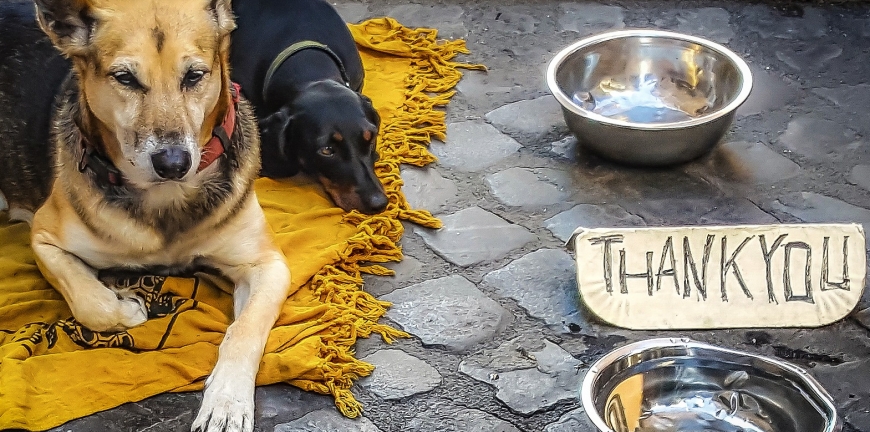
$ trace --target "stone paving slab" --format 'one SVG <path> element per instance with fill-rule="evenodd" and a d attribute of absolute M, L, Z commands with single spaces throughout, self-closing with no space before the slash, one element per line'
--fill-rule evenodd
<path fill-rule="evenodd" d="M 353 419 L 349 419 L 343 416 L 334 409 L 324 409 L 307 414 L 298 419 L 288 423 L 280 424 L 275 426 L 274 432 L 383 432 L 380 428 L 376 427 L 371 421 L 364 417 Z"/>
<path fill-rule="evenodd" d="M 385 400 L 398 400 L 421 393 L 430 391 L 441 384 L 442 377 L 434 368 L 423 361 L 400 350 L 392 349 L 388 350 L 381 350 L 360 360 L 373 364 L 376 369 L 370 376 L 359 381 L 361 386 L 371 391 Z"/>
<path fill-rule="evenodd" d="M 488 175 L 485 179 L 495 197 L 501 202 L 510 206 L 525 207 L 545 206 L 562 202 L 568 197 L 571 186 L 571 178 L 567 172 L 546 168 L 526 168 L 514 167 L 503 171 Z"/>
<path fill-rule="evenodd" d="M 412 419 L 405 430 L 409 432 L 519 432 L 520 430 L 510 423 L 493 416 L 483 411 L 467 408 L 463 409 L 441 405 L 420 413 Z"/>
<path fill-rule="evenodd" d="M 496 386 L 496 398 L 503 402 L 513 410 L 523 414 L 528 414 L 545 409 L 561 401 L 570 399 L 576 396 L 583 374 L 580 362 L 557 345 L 547 340 L 543 340 L 543 347 L 536 349 L 528 349 L 520 342 L 513 340 L 506 343 L 507 347 L 503 346 L 498 349 L 502 352 L 512 349 L 513 358 L 489 357 L 486 352 L 468 358 L 460 364 L 459 371 L 477 380 Z M 534 367 L 517 368 L 510 365 L 523 358 L 527 359 Z"/>
<path fill-rule="evenodd" d="M 647 225 L 643 219 L 628 212 L 620 206 L 613 204 L 580 204 L 564 212 L 560 213 L 545 221 L 545 227 L 564 243 L 568 242 L 573 232 L 579 227 L 590 228 L 625 227 L 639 227 Z"/>
<path fill-rule="evenodd" d="M 404 184 L 403 191 L 410 205 L 416 208 L 422 208 L 434 213 L 439 213 L 449 205 L 457 200 L 458 187 L 455 182 L 444 177 L 436 170 L 432 168 L 402 167 L 401 174 Z"/>
<path fill-rule="evenodd" d="M 490 124 L 474 122 L 448 123 L 446 143 L 433 142 L 431 146 L 432 153 L 439 159 L 438 165 L 463 171 L 479 171 L 495 164 L 502 159 L 517 152 L 522 146 L 512 138 L 500 132 Z"/>
<path fill-rule="evenodd" d="M 535 99 L 516 102 L 501 107 L 486 114 L 485 119 L 501 131 L 510 135 L 519 135 L 526 139 L 539 140 L 552 136 L 558 136 L 568 133 L 561 107 L 552 95 L 547 95 Z"/>
<path fill-rule="evenodd" d="M 593 335 L 589 326 L 579 309 L 580 300 L 577 287 L 574 258 L 563 250 L 549 249 L 541 249 L 524 256 L 499 269 L 489 273 L 483 278 L 484 285 L 493 287 L 498 295 L 512 299 L 532 317 L 541 320 L 549 327 L 564 333 L 581 333 Z"/>
<path fill-rule="evenodd" d="M 512 319 L 510 313 L 497 303 L 476 288 L 474 284 L 461 276 L 449 276 L 431 280 L 400 289 L 380 298 L 394 304 L 387 313 L 387 318 L 394 321 L 406 331 L 420 338 L 424 344 L 441 346 L 454 351 L 464 351 L 483 341 L 487 340 L 506 328 Z"/>
<path fill-rule="evenodd" d="M 503 219 L 478 207 L 472 207 L 441 218 L 444 227 L 437 230 L 422 228 L 415 228 L 415 232 L 423 239 L 430 248 L 450 262 L 462 266 L 468 266 L 486 260 L 497 259 L 535 239 L 534 235 L 526 229 L 518 225 L 511 224 Z"/>

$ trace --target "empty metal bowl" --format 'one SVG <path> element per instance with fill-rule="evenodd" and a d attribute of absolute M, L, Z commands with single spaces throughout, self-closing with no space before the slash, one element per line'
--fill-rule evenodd
<path fill-rule="evenodd" d="M 584 39 L 559 52 L 549 65 L 547 73 L 548 86 L 561 105 L 568 126 L 580 143 L 604 157 L 627 164 L 647 166 L 662 166 L 690 161 L 710 151 L 730 128 L 736 109 L 747 99 L 752 87 L 751 73 L 746 63 L 734 53 L 721 45 L 699 38 L 671 32 L 652 30 L 627 30 L 604 33 Z"/>
<path fill-rule="evenodd" d="M 586 374 L 581 391 L 582 403 L 587 414 L 601 432 L 667 432 L 690 431 L 723 432 L 839 432 L 842 427 L 831 398 L 818 382 L 802 369 L 782 361 L 683 339 L 650 339 L 624 346 L 609 353 L 595 363 Z"/>

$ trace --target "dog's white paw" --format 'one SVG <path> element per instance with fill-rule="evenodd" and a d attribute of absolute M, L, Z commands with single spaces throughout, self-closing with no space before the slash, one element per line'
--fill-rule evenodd
<path fill-rule="evenodd" d="M 119 332 L 143 324 L 147 319 L 147 310 L 144 300 L 131 290 L 114 291 L 105 289 L 98 298 L 89 299 L 86 306 L 77 308 L 73 312 L 76 319 L 90 330 L 104 332 Z"/>
<path fill-rule="evenodd" d="M 207 382 L 201 406 L 198 414 L 193 423 L 191 430 L 195 432 L 252 432 L 254 424 L 254 395 L 253 388 L 248 389 L 247 386 L 235 384 L 217 379 L 211 380 L 216 376 L 212 375 Z"/>

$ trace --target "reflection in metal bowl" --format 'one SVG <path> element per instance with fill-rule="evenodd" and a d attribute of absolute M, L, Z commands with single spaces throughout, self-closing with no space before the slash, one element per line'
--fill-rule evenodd
<path fill-rule="evenodd" d="M 831 398 L 819 384 L 802 369 L 781 361 L 682 339 L 654 339 L 624 346 L 606 355 L 591 367 L 584 380 L 581 396 L 585 410 L 601 432 L 667 432 L 690 431 L 724 432 L 838 432 L 841 427 Z"/>
<path fill-rule="evenodd" d="M 550 90 L 562 106 L 566 122 L 581 143 L 603 156 L 623 163 L 654 166 L 686 162 L 706 153 L 716 145 L 731 125 L 736 109 L 747 99 L 752 87 L 751 73 L 745 62 L 725 47 L 697 37 L 655 30 L 623 30 L 591 36 L 567 47 L 555 56 L 548 67 L 547 80 Z"/>

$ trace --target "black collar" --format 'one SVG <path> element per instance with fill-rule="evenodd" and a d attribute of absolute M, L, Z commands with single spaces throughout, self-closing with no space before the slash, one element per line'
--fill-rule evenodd
<path fill-rule="evenodd" d="M 107 183 L 113 186 L 120 186 L 123 182 L 123 176 L 110 160 L 99 153 L 94 146 L 90 145 L 86 138 L 81 133 L 79 129 L 82 151 L 82 156 L 78 167 L 80 172 L 88 170 L 94 174 L 98 182 Z"/>

